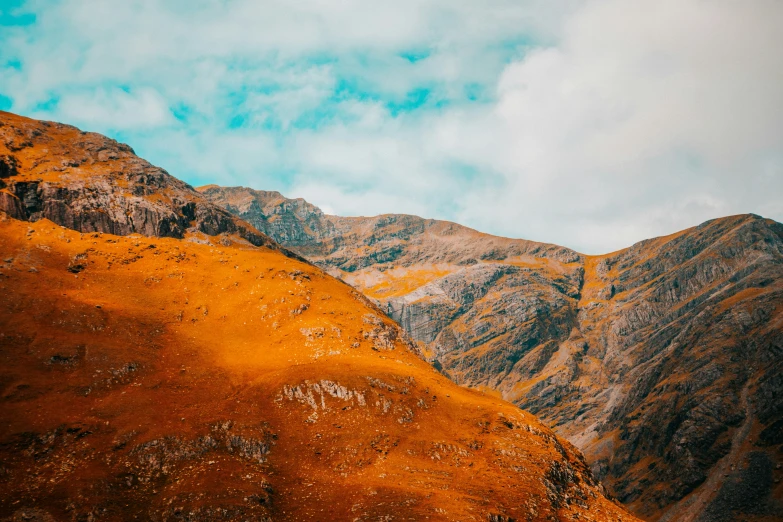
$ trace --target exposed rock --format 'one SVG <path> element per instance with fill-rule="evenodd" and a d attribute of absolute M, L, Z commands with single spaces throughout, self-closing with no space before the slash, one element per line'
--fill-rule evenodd
<path fill-rule="evenodd" d="M 328 267 L 334 267 L 345 272 L 355 272 L 363 268 L 389 264 L 405 266 L 417 263 L 453 263 L 464 266 L 483 261 L 502 260 L 522 256 L 551 259 L 564 263 L 574 263 L 582 257 L 572 250 L 554 245 L 518 240 L 513 240 L 486 235 L 456 224 L 406 215 L 385 215 L 368 218 L 350 218 L 327 215 L 302 199 L 289 200 L 277 192 L 257 191 L 240 187 L 227 188 L 210 185 L 196 189 L 212 202 L 246 221 L 283 244 L 296 248 L 297 252 Z"/>

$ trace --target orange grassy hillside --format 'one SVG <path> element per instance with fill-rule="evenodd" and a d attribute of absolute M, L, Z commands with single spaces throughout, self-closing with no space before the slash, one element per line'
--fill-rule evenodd
<path fill-rule="evenodd" d="M 2 396 L 0 426 L 0 519 L 32 520 L 635 520 L 623 508 L 605 499 L 578 452 L 529 415 L 504 401 L 453 385 L 412 352 L 400 329 L 348 286 L 312 266 L 234 237 L 213 245 L 205 235 L 189 235 L 186 240 L 73 232 L 45 220 L 27 224 L 0 214 L 0 377 Z"/>

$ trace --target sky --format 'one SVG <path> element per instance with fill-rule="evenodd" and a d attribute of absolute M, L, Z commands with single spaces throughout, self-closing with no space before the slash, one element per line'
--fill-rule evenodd
<path fill-rule="evenodd" d="M 0 110 L 72 124 L 128 143 L 141 156 L 191 184 L 242 185 L 307 199 L 327 212 L 342 215 L 405 213 L 455 221 L 492 234 L 556 243 L 597 255 L 726 215 L 751 212 L 783 222 L 783 2 L 776 0 L 217 0 L 1 0 L 0 5 Z"/>

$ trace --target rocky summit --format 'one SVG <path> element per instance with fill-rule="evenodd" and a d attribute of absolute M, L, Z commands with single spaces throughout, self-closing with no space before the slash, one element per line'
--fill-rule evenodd
<path fill-rule="evenodd" d="M 209 186 L 199 189 L 207 198 L 363 292 L 410 334 L 428 360 L 457 383 L 498 395 L 536 414 L 584 452 L 594 471 L 618 499 L 646 520 L 687 521 L 783 520 L 783 224 L 753 215 L 743 215 L 714 220 L 670 236 L 644 241 L 622 251 L 591 257 L 559 246 L 491 236 L 451 223 L 404 215 L 350 218 L 327 215 L 302 199 L 288 199 L 276 192 Z"/>
<path fill-rule="evenodd" d="M 0 521 L 104 520 L 209 521 L 226 520 L 474 520 L 478 521 L 637 520 L 624 507 L 607 497 L 580 452 L 530 414 L 492 394 L 456 385 L 422 359 L 417 344 L 373 303 L 345 283 L 275 244 L 268 236 L 162 171 L 135 157 L 127 146 L 74 128 L 0 113 L 0 361 Z"/>

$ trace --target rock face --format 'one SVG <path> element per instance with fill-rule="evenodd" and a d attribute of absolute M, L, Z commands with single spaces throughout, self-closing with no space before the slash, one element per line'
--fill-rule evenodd
<path fill-rule="evenodd" d="M 783 398 L 783 225 L 751 214 L 725 218 L 604 256 L 585 256 L 558 246 L 488 236 L 451 223 L 392 215 L 364 218 L 331 217 L 302 200 L 287 200 L 277 193 L 211 186 L 200 189 L 205 196 L 361 290 L 409 332 L 432 363 L 461 385 L 499 391 L 503 397 L 534 412 L 580 448 L 614 495 L 648 520 L 782 520 Z"/>
<path fill-rule="evenodd" d="M 187 230 L 195 230 L 211 236 L 223 233 L 237 234 L 254 245 L 277 248 L 276 243 L 221 208 L 213 205 L 191 187 L 135 155 L 131 147 L 94 133 L 86 133 L 68 125 L 34 120 L 0 111 L 0 210 L 17 219 L 33 221 L 45 218 L 65 227 L 84 232 L 102 232 L 120 235 L 136 233 L 149 236 L 183 238 Z"/>
<path fill-rule="evenodd" d="M 0 520 L 150 520 L 154 521 L 283 520 L 442 520 L 543 521 L 566 520 L 637 521 L 618 503 L 607 499 L 581 453 L 530 414 L 497 397 L 458 386 L 429 366 L 401 328 L 358 292 L 309 263 L 276 247 L 267 237 L 114 142 L 69 128 L 2 114 L 2 210 L 0 222 Z"/>

